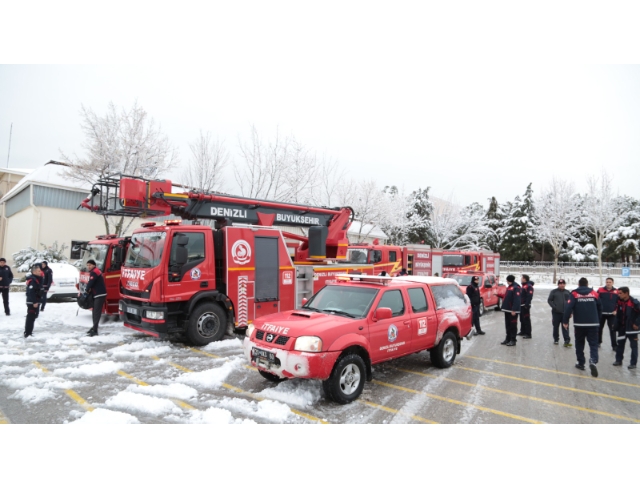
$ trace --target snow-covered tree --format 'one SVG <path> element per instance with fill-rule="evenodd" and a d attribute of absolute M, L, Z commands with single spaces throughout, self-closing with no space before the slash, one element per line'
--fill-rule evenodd
<path fill-rule="evenodd" d="M 556 283 L 558 259 L 563 249 L 564 242 L 575 238 L 577 231 L 575 224 L 576 219 L 579 218 L 580 208 L 576 205 L 574 188 L 573 183 L 563 180 L 554 178 L 547 188 L 542 191 L 536 202 L 537 221 L 536 232 L 537 236 L 540 241 L 548 242 L 552 247 L 554 255 L 554 267 L 553 282 Z"/>
<path fill-rule="evenodd" d="M 385 221 L 381 222 L 381 228 L 389 238 L 388 243 L 394 245 L 406 245 L 409 241 L 409 234 L 411 229 L 409 216 L 412 209 L 412 205 L 413 201 L 412 196 L 407 196 L 402 188 L 400 191 L 396 186 L 387 187 L 383 189 L 387 199 L 386 204 L 388 208 Z"/>
<path fill-rule="evenodd" d="M 432 203 L 429 198 L 430 187 L 423 189 L 419 188 L 411 194 L 410 199 L 411 200 L 407 214 L 408 223 L 407 236 L 407 242 L 417 244 L 426 244 L 429 242 L 431 233 L 431 219 L 434 208 Z"/>
<path fill-rule="evenodd" d="M 616 206 L 621 215 L 621 219 L 617 228 L 612 231 L 605 237 L 604 242 L 605 247 L 603 253 L 607 260 L 620 261 L 627 263 L 635 262 L 640 254 L 640 201 L 634 198 L 627 196 L 621 196 L 616 199 Z"/>
<path fill-rule="evenodd" d="M 375 180 L 372 179 L 368 180 L 361 180 L 355 189 L 355 194 L 351 205 L 342 204 L 345 206 L 351 206 L 355 213 L 355 220 L 361 222 L 360 228 L 356 238 L 358 242 L 367 237 L 375 225 L 383 225 L 390 220 L 392 216 L 390 210 L 389 202 L 383 190 L 378 187 Z M 370 228 L 364 226 L 370 223 Z M 370 229 L 365 232 L 365 227 Z"/>
<path fill-rule="evenodd" d="M 224 174 L 224 170 L 229 161 L 229 154 L 222 141 L 212 139 L 212 135 L 208 132 L 205 134 L 201 131 L 198 138 L 189 144 L 191 152 L 191 157 L 187 165 L 182 174 L 180 183 L 189 188 L 205 192 L 222 191 L 225 185 Z"/>
<path fill-rule="evenodd" d="M 502 237 L 502 230 L 504 217 L 505 217 L 501 207 L 495 197 L 489 198 L 489 206 L 484 218 L 484 224 L 490 231 L 485 235 L 484 240 L 485 246 L 493 252 L 500 252 Z"/>
<path fill-rule="evenodd" d="M 81 109 L 81 127 L 85 136 L 83 147 L 86 153 L 82 155 L 60 153 L 70 166 L 66 172 L 66 176 L 73 180 L 92 183 L 103 177 L 119 173 L 151 179 L 158 178 L 169 169 L 175 167 L 178 162 L 178 154 L 161 129 L 136 101 L 130 110 L 120 109 L 110 102 L 105 115 L 101 116 L 83 105 Z M 125 223 L 125 217 L 105 217 L 105 227 L 108 234 L 122 235 L 131 223 L 132 219 Z"/>
<path fill-rule="evenodd" d="M 50 246 L 41 243 L 42 250 L 39 250 L 29 247 L 20 250 L 12 255 L 17 271 L 24 273 L 30 272 L 31 267 L 35 264 L 46 260 L 48 263 L 67 262 L 65 251 L 68 247 L 65 243 L 59 246 L 57 240 Z"/>
<path fill-rule="evenodd" d="M 617 205 L 618 200 L 613 188 L 612 182 L 612 178 L 604 169 L 599 177 L 593 176 L 588 179 L 588 190 L 583 200 L 583 209 L 582 222 L 585 227 L 594 237 L 599 269 L 600 285 L 603 285 L 602 264 L 602 256 L 604 248 L 604 242 L 606 237 L 617 228 L 623 216 Z"/>
<path fill-rule="evenodd" d="M 504 217 L 501 235 L 501 258 L 505 260 L 516 261 L 529 261 L 533 260 L 533 250 L 535 219 L 532 184 L 530 183 L 525 191 L 522 200 L 518 195 L 510 207 L 510 211 Z"/>
<path fill-rule="evenodd" d="M 465 249 L 476 250 L 483 246 L 485 236 L 492 231 L 485 224 L 484 220 L 485 210 L 479 204 L 475 203 L 464 208 L 460 208 L 451 197 L 435 206 L 432 213 L 430 234 L 427 241 L 433 248 L 456 249 Z"/>

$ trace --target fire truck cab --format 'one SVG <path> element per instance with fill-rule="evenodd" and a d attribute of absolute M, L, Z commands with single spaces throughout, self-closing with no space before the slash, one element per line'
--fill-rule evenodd
<path fill-rule="evenodd" d="M 492 273 L 461 271 L 445 273 L 444 277 L 456 280 L 462 292 L 466 293 L 467 286 L 470 285 L 473 276 L 478 276 L 480 280 L 479 285 L 481 300 L 479 312 L 482 316 L 488 307 L 495 306 L 496 311 L 500 309 L 501 297 L 506 293 L 506 286 L 498 282 L 498 278 Z"/>
<path fill-rule="evenodd" d="M 119 319 L 119 309 L 118 304 L 120 297 L 120 271 L 124 254 L 128 245 L 128 237 L 119 237 L 112 234 L 97 236 L 95 240 L 91 241 L 83 246 L 82 263 L 80 270 L 79 282 L 78 289 L 80 293 L 84 292 L 86 284 L 89 279 L 89 273 L 86 267 L 87 260 L 93 259 L 96 263 L 96 267 L 103 273 L 107 290 L 107 295 L 102 313 L 113 316 L 115 319 Z"/>

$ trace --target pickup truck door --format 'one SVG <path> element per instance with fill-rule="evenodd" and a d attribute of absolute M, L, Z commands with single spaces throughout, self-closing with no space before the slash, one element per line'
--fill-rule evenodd
<path fill-rule="evenodd" d="M 377 363 L 409 353 L 411 349 L 412 334 L 411 317 L 405 296 L 400 289 L 386 290 L 370 314 L 369 335 L 372 363 Z M 375 310 L 379 308 L 390 308 L 393 314 L 392 318 L 374 321 Z"/>
<path fill-rule="evenodd" d="M 437 320 L 434 303 L 430 293 L 422 287 L 409 288 L 407 291 L 411 308 L 412 344 L 412 351 L 417 352 L 430 348 L 434 345 L 437 329 Z"/>

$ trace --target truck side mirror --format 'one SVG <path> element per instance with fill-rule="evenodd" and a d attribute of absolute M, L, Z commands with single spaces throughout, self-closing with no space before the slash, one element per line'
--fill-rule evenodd
<path fill-rule="evenodd" d="M 188 251 L 186 247 L 178 245 L 176 249 L 175 260 L 175 265 L 180 266 L 182 266 L 187 263 L 188 259 Z"/>
<path fill-rule="evenodd" d="M 113 255 L 112 266 L 115 267 L 119 266 L 122 264 L 124 257 L 124 248 L 120 246 L 118 246 L 114 248 Z"/>
<path fill-rule="evenodd" d="M 383 307 L 375 310 L 374 315 L 374 320 L 376 321 L 381 320 L 388 319 L 392 317 L 392 312 L 391 308 L 387 308 Z"/>

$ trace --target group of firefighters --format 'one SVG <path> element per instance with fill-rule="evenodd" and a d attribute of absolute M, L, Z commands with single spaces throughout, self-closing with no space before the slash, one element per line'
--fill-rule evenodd
<path fill-rule="evenodd" d="M 25 323 L 24 338 L 32 337 L 35 321 L 45 308 L 48 292 L 53 280 L 53 273 L 47 261 L 31 265 L 31 272 L 26 278 L 26 296 L 27 314 Z M 83 296 L 85 300 L 90 295 L 93 299 L 93 309 L 92 314 L 93 326 L 87 333 L 88 337 L 98 335 L 98 325 L 107 293 L 103 275 L 97 267 L 94 260 L 88 260 L 87 265 L 90 275 Z M 10 315 L 7 298 L 4 302 L 6 315 Z M 1 265 L 4 259 L 0 259 Z M 0 275 L 2 275 L 2 269 L 0 269 Z"/>
<path fill-rule="evenodd" d="M 622 366 L 627 339 L 631 349 L 630 369 L 636 369 L 638 357 L 638 337 L 640 333 L 640 301 L 630 296 L 629 287 L 615 288 L 613 278 L 606 278 L 606 285 L 596 291 L 588 285 L 588 280 L 584 277 L 579 280 L 578 287 L 571 292 L 565 289 L 566 283 L 564 279 L 558 280 L 558 287 L 550 292 L 547 302 L 551 308 L 554 345 L 559 343 L 559 330 L 561 325 L 565 347 L 572 347 L 569 331 L 569 319 L 573 317 L 576 356 L 577 360 L 575 367 L 584 371 L 586 359 L 584 353 L 585 341 L 589 344 L 590 354 L 589 366 L 592 376 L 597 377 L 598 350 L 602 344 L 604 325 L 608 326 L 612 350 L 616 353 L 614 366 Z M 504 313 L 505 319 L 506 339 L 500 344 L 515 347 L 518 335 L 527 340 L 532 338 L 530 311 L 534 291 L 532 282 L 527 274 L 521 276 L 521 285 L 517 284 L 514 275 L 507 276 L 508 287 L 502 301 L 501 309 Z M 471 283 L 466 289 L 472 308 L 475 333 L 481 335 L 485 334 L 480 327 L 480 303 L 479 276 L 474 276 Z M 520 333 L 517 329 L 518 314 L 520 318 Z"/>

